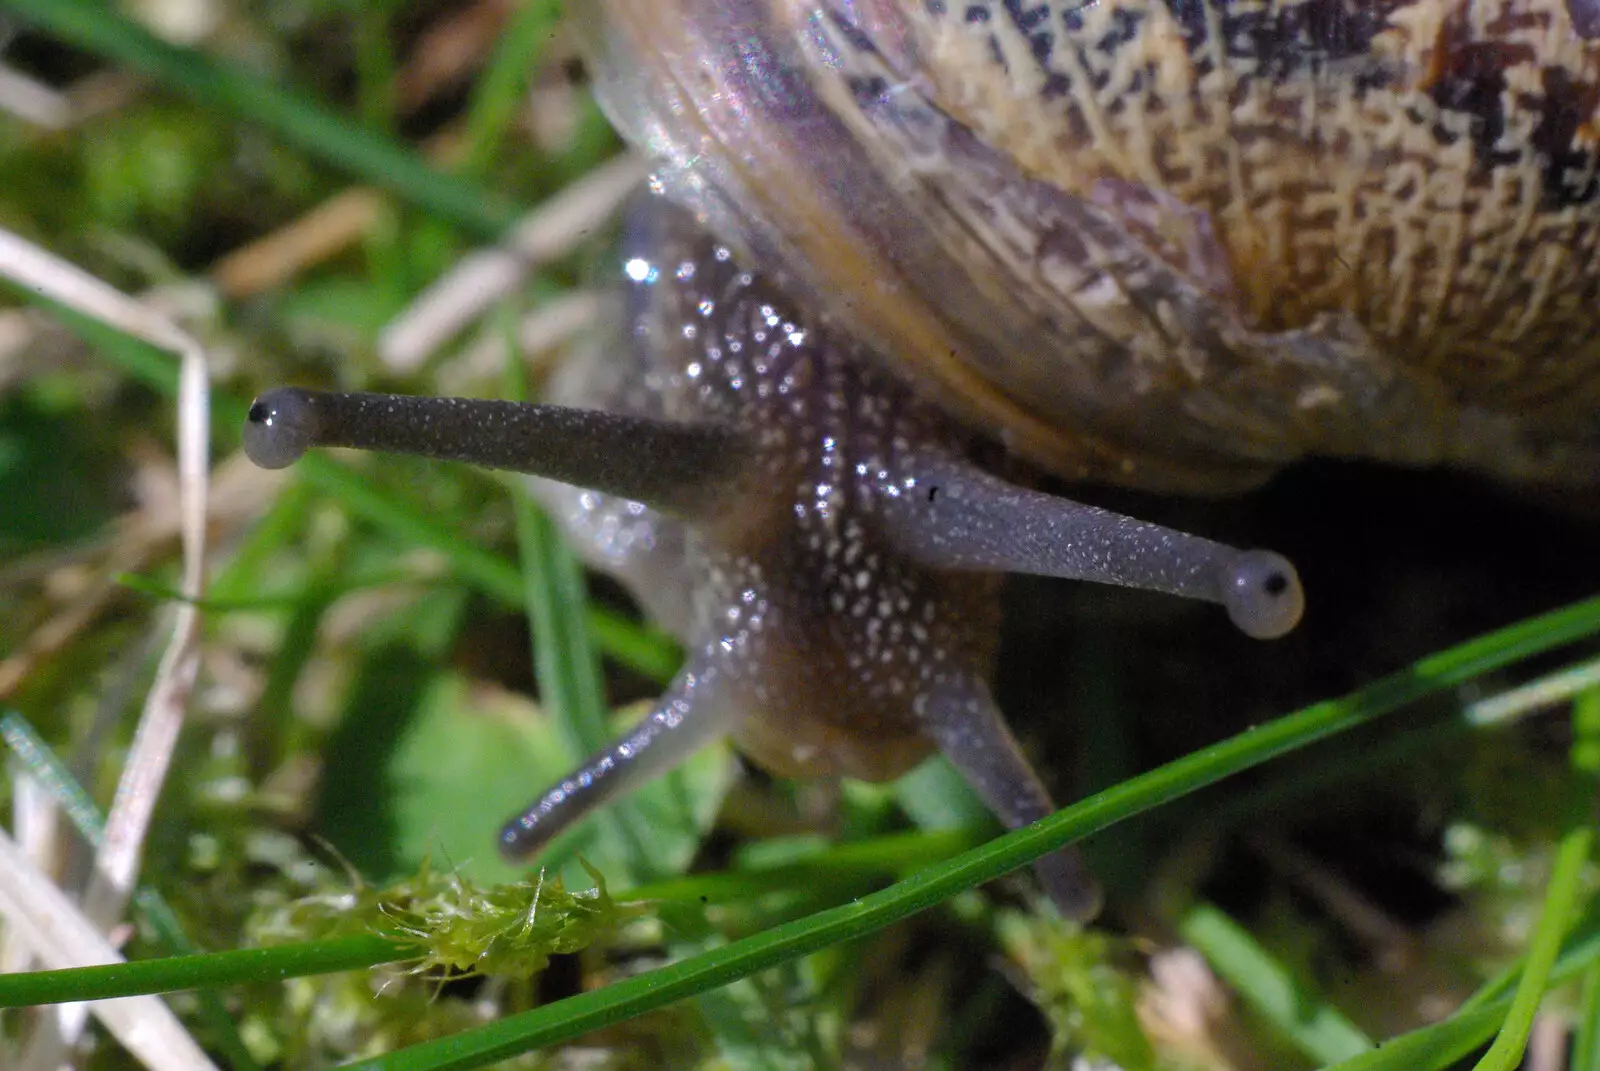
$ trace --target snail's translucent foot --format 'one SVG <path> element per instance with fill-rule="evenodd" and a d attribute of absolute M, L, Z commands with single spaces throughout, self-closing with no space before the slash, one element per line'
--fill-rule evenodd
<path fill-rule="evenodd" d="M 1264 550 L 1244 550 L 1008 483 L 960 459 L 930 452 L 918 455 L 903 466 L 898 482 L 881 499 L 890 538 L 905 552 L 928 567 L 1010 572 L 1075 579 L 1160 591 L 1223 605 L 1236 626 L 1255 639 L 1273 639 L 1294 628 L 1304 610 L 1304 593 L 1294 566 L 1284 556 Z"/>

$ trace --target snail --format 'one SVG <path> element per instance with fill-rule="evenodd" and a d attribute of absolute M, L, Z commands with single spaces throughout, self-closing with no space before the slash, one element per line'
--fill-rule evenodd
<path fill-rule="evenodd" d="M 277 468 L 324 444 L 409 452 L 528 472 L 578 545 L 686 641 L 688 661 L 649 715 L 505 826 L 502 850 L 524 857 L 589 809 L 723 735 L 779 773 L 892 778 L 937 748 L 1003 821 L 1015 827 L 1054 809 L 987 688 L 1001 573 L 1020 572 L 1138 586 L 1218 603 L 1247 635 L 1272 639 L 1295 626 L 1304 598 L 1291 563 L 1105 512 L 1010 482 L 979 461 L 984 443 L 1056 476 L 1183 492 L 1236 491 L 1310 455 L 1473 467 L 1506 479 L 1575 484 L 1600 479 L 1600 252 L 1600 11 L 1591 0 L 973 0 L 593 0 L 578 13 L 602 102 L 625 136 L 658 165 L 623 239 L 629 344 L 573 361 L 544 405 L 274 389 L 251 406 L 244 444 L 257 463 Z M 1098 906 L 1094 878 L 1067 850 L 1036 864 L 1044 888 L 1065 913 L 1087 918 Z"/>

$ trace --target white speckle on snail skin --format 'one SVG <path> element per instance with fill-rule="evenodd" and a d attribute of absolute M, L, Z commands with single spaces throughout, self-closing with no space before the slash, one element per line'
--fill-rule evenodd
<path fill-rule="evenodd" d="M 797 774 L 831 771 L 874 778 L 899 772 L 919 759 L 929 745 L 915 705 L 936 673 L 981 682 L 988 670 L 998 615 L 995 577 L 975 572 L 948 573 L 909 562 L 865 511 L 919 484 L 896 465 L 922 448 L 944 450 L 949 426 L 895 383 L 873 372 L 871 362 L 786 309 L 766 287 L 668 213 L 656 236 L 665 246 L 655 255 L 681 267 L 637 295 L 636 337 L 677 341 L 635 352 L 650 381 L 670 386 L 644 400 L 645 412 L 722 422 L 750 431 L 764 458 L 751 468 L 764 474 L 722 536 L 717 517 L 704 527 L 652 516 L 652 531 L 672 533 L 683 554 L 666 560 L 672 588 L 692 590 L 696 611 L 684 628 L 691 649 L 711 652 L 720 675 L 719 699 L 741 709 L 731 725 L 734 738 L 764 764 Z M 540 482 L 576 536 L 595 532 L 594 514 L 616 511 L 602 496 L 583 496 Z M 672 324 L 694 315 L 708 328 L 697 338 L 673 331 Z M 616 570 L 614 544 L 590 552 Z M 653 582 L 624 566 L 637 587 L 648 590 Z M 1062 897 L 1065 904 L 1084 902 L 1080 888 Z"/>
<path fill-rule="evenodd" d="M 897 776 L 938 745 L 1008 824 L 1033 821 L 1053 806 L 999 716 L 985 685 L 998 621 L 998 572 L 1025 571 L 1149 587 L 1223 603 L 1239 628 L 1258 636 L 1280 635 L 1298 618 L 1300 591 L 1291 566 L 1276 555 L 1235 549 L 1007 484 L 964 459 L 964 439 L 943 417 L 882 372 L 872 353 L 817 326 L 768 331 L 796 323 L 778 289 L 718 256 L 686 214 L 658 203 L 645 215 L 648 241 L 625 260 L 634 348 L 605 362 L 575 363 L 566 388 L 584 407 L 281 390 L 264 395 L 251 407 L 245 448 L 263 464 L 288 465 L 310 445 L 345 445 L 457 459 L 542 474 L 533 483 L 592 561 L 624 578 L 654 614 L 688 641 L 690 660 L 651 714 L 505 826 L 501 847 L 514 856 L 535 850 L 586 810 L 677 763 L 711 739 L 730 734 L 753 758 L 783 773 Z M 1092 885 L 1075 859 L 1058 855 L 1038 868 L 1063 910 L 1080 914 L 1094 903 Z M 677 330 L 696 313 L 704 317 L 704 332 Z M 767 388 L 775 381 L 791 385 L 787 398 Z"/>

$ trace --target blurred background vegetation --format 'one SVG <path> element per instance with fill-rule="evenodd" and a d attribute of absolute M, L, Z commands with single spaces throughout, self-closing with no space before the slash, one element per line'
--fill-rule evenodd
<path fill-rule="evenodd" d="M 520 361 L 538 378 L 606 318 L 610 229 L 590 226 L 558 243 L 493 307 L 418 356 L 397 356 L 392 336 L 434 281 L 561 190 L 595 190 L 595 171 L 623 150 L 591 99 L 560 0 L 0 0 L 0 224 L 172 315 L 206 344 L 215 388 L 213 542 L 201 678 L 146 854 L 145 881 L 168 898 L 195 944 L 211 950 L 334 932 L 298 899 L 409 881 L 454 874 L 483 885 L 531 877 L 492 852 L 497 826 L 672 672 L 677 652 L 606 578 L 583 575 L 514 483 L 457 466 L 343 456 L 266 474 L 238 455 L 238 420 L 250 396 L 273 383 L 499 396 L 520 390 Z M 1088 848 L 1111 893 L 1106 918 L 1087 935 L 1047 920 L 1019 875 L 883 932 L 523 1060 L 546 1067 L 1067 1067 L 1079 1052 L 1123 1068 L 1311 1068 L 1442 1016 L 1524 949 L 1569 812 L 1572 729 L 1564 707 L 1491 732 L 1463 716 L 1481 696 L 1595 655 L 1594 645 L 1513 670 L 1096 838 Z M 1073 799 L 1315 699 L 1348 691 L 1454 642 L 1600 591 L 1600 502 L 1508 489 L 1460 475 L 1316 464 L 1244 500 L 1193 503 L 1090 488 L 1103 505 L 1295 557 L 1312 599 L 1305 627 L 1270 647 L 1239 638 L 1208 608 L 1048 581 L 1012 585 L 999 674 L 1002 702 L 1061 799 Z M 443 982 L 437 972 L 344 975 L 222 990 L 231 1028 L 174 997 L 204 1043 L 237 1066 L 312 1068 L 405 1045 L 584 990 L 879 887 L 992 832 L 959 781 L 934 764 L 895 786 L 779 782 L 713 748 L 671 779 L 565 839 L 545 862 L 572 890 L 595 886 L 587 862 L 620 900 L 644 896 L 660 908 L 616 918 L 542 969 Z M 159 649 L 178 572 L 171 366 L 160 356 L 94 332 L 10 290 L 0 302 L 0 705 L 31 724 L 103 806 L 110 797 Z M 1560 1039 L 1591 995 L 1553 1002 L 1544 1029 Z M 20 1052 L 34 1021 L 15 1011 L 0 1019 L 0 1042 Z M 126 1067 L 129 1058 L 107 1040 L 90 1041 L 86 1067 Z M 75 845 L 60 860 L 62 885 L 82 884 L 86 853 Z M 1290 986 L 1289 1010 L 1252 996 L 1254 984 Z M 130 958 L 155 951 L 143 929 L 128 936 Z"/>

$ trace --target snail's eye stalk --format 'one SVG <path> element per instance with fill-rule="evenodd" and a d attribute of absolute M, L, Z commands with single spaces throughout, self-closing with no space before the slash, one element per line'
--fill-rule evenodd
<path fill-rule="evenodd" d="M 243 437 L 246 454 L 260 466 L 277 469 L 291 464 L 312 447 L 345 447 L 458 461 L 536 475 L 630 499 L 681 516 L 697 516 L 725 502 L 734 489 L 752 452 L 743 434 L 715 424 L 686 424 L 584 409 L 489 400 L 315 391 L 282 387 L 262 395 L 251 406 Z"/>
<path fill-rule="evenodd" d="M 956 458 L 924 453 L 909 460 L 899 482 L 886 489 L 884 514 L 890 538 L 912 557 L 930 567 L 1011 572 L 1075 579 L 1159 591 L 1223 605 L 1237 628 L 1257 640 L 1278 638 L 1294 628 L 1304 610 L 1304 595 L 1294 565 L 1277 553 L 1237 548 L 1058 497 L 1015 486 Z"/>

